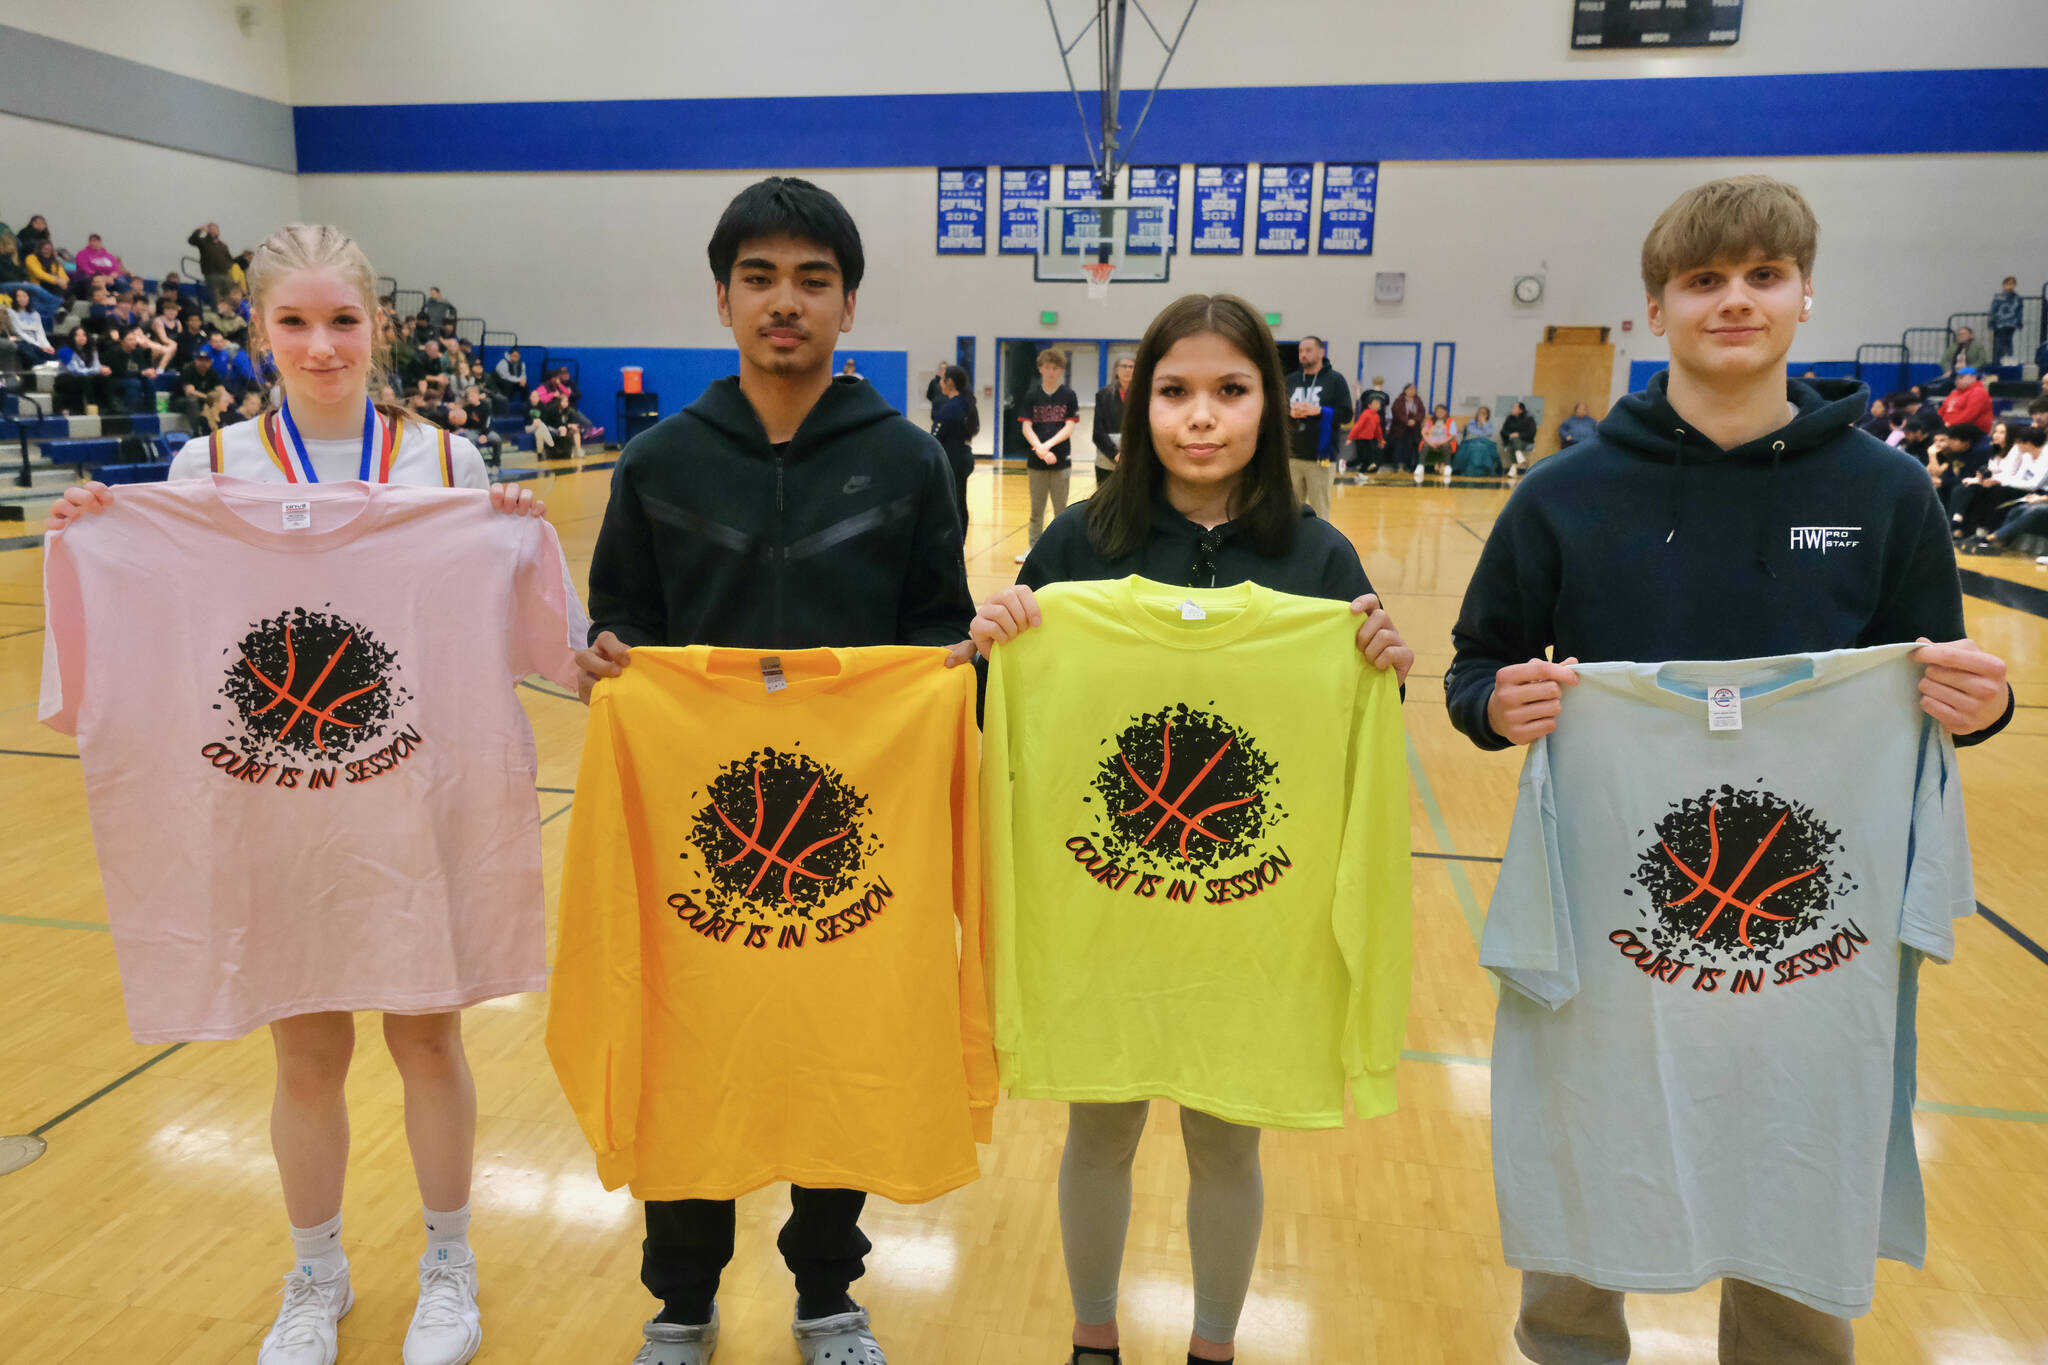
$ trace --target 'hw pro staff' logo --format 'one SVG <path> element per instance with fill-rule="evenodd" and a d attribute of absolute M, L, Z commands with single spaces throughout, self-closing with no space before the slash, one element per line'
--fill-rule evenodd
<path fill-rule="evenodd" d="M 1831 550 L 1854 548 L 1860 545 L 1861 527 L 1829 526 L 1790 527 L 1790 549 L 1814 549 L 1824 554 Z"/>

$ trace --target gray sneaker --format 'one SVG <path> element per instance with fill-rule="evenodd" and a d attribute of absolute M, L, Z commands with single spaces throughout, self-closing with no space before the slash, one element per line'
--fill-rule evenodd
<path fill-rule="evenodd" d="M 708 1365 L 715 1351 L 719 1330 L 718 1308 L 714 1302 L 710 1323 L 699 1325 L 670 1324 L 652 1320 L 642 1325 L 646 1343 L 632 1360 L 631 1365 Z"/>
<path fill-rule="evenodd" d="M 870 1316 L 864 1308 L 810 1320 L 796 1319 L 793 1323 L 793 1331 L 804 1365 L 887 1365 L 886 1358 L 871 1330 Z"/>

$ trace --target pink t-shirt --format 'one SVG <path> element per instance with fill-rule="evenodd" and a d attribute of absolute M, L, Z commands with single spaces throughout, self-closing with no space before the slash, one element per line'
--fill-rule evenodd
<path fill-rule="evenodd" d="M 586 626 L 552 526 L 493 510 L 485 492 L 344 483 L 285 485 L 209 477 L 122 489 L 109 508 L 46 538 L 46 634 L 40 718 L 77 739 L 132 1035 L 141 1043 L 237 1037 L 273 1019 L 317 1011 L 435 1012 L 545 985 L 544 908 L 533 739 L 513 682 L 534 672 L 569 686 Z"/>

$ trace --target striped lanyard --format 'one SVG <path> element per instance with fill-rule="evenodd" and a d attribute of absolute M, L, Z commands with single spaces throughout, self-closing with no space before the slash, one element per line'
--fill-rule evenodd
<path fill-rule="evenodd" d="M 385 481 L 381 478 L 374 479 L 377 426 L 377 419 L 374 407 L 366 397 L 365 404 L 365 417 L 362 434 L 359 479 L 365 482 Z M 281 424 L 306 481 L 310 483 L 320 482 L 312 462 L 290 411 L 288 400 L 280 399 Z M 381 473 L 388 478 L 388 465 Z"/>

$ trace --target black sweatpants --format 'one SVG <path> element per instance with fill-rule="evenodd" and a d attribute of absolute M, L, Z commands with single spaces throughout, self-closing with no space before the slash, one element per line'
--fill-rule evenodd
<path fill-rule="evenodd" d="M 645 1202 L 642 1282 L 652 1295 L 663 1302 L 668 1320 L 687 1323 L 707 1322 L 723 1269 L 733 1256 L 736 1221 L 734 1201 L 693 1200 Z M 872 1246 L 857 1225 L 867 1195 L 861 1191 L 791 1187 L 792 1213 L 779 1234 L 777 1247 L 793 1273 L 799 1297 L 816 1301 L 837 1300 L 864 1271 L 864 1258 Z"/>

